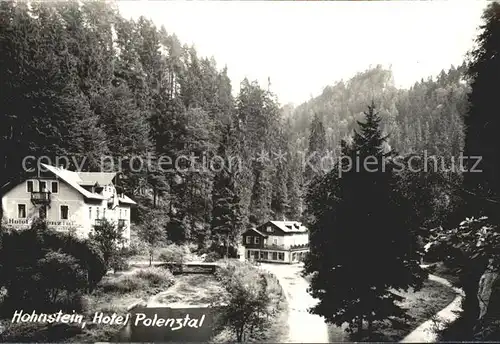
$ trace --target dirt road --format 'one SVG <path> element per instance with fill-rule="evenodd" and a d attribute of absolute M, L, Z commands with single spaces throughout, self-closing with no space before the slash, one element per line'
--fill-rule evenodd
<path fill-rule="evenodd" d="M 314 343 L 329 343 L 327 326 L 323 318 L 317 315 L 311 314 L 306 310 L 314 305 L 318 302 L 308 294 L 307 290 L 309 283 L 300 275 L 303 265 L 269 264 L 263 263 L 259 267 L 272 273 L 277 277 L 285 292 L 289 306 L 289 337 L 287 342 Z"/>

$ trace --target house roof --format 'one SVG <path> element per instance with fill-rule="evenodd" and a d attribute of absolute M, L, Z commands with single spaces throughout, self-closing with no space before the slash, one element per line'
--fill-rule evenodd
<path fill-rule="evenodd" d="M 84 189 L 80 184 L 82 180 L 77 172 L 71 171 L 57 167 L 45 164 L 40 164 L 45 168 L 74 188 L 84 196 L 91 199 L 97 199 L 104 200 L 108 198 L 106 197 L 93 193 Z"/>
<path fill-rule="evenodd" d="M 135 204 L 137 203 L 128 197 L 129 196 L 124 195 L 123 196 L 119 196 L 118 199 L 120 203 L 131 204 Z"/>
<path fill-rule="evenodd" d="M 261 232 L 255 228 L 251 228 L 249 229 L 242 234 L 247 234 L 248 232 L 253 231 L 260 235 L 264 237 L 267 237 L 267 235 Z"/>
<path fill-rule="evenodd" d="M 295 221 L 268 221 L 286 233 L 304 233 L 308 231 L 308 229 L 304 226 L 303 226 L 301 222 Z"/>
<path fill-rule="evenodd" d="M 42 164 L 42 166 L 64 181 L 86 197 L 90 199 L 107 200 L 109 197 L 90 192 L 81 186 L 83 185 L 87 186 L 96 184 L 103 185 L 109 185 L 117 173 L 91 172 L 75 172 L 45 164 Z M 127 204 L 137 204 L 126 195 L 121 195 L 117 198 L 119 202 Z"/>
<path fill-rule="evenodd" d="M 113 179 L 116 175 L 116 173 L 103 172 L 77 172 L 77 173 L 81 180 L 80 185 L 95 185 L 96 183 L 102 186 L 111 184 Z"/>

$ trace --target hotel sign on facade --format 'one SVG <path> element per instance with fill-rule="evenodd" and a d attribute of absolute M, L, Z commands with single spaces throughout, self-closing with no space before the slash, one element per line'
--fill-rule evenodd
<path fill-rule="evenodd" d="M 56 221 L 46 220 L 47 227 L 55 229 L 66 230 L 72 228 L 80 228 L 83 226 L 78 224 L 74 221 Z M 7 218 L 7 224 L 11 226 L 16 228 L 21 229 L 29 228 L 33 222 L 32 218 L 25 219 Z"/>

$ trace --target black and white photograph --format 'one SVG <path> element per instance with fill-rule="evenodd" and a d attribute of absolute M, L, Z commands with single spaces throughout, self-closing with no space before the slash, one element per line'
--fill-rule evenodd
<path fill-rule="evenodd" d="M 11 343 L 167 343 L 300 343 L 389 342 L 415 343 L 500 341 L 500 2 L 476 0 L 395 1 L 119 0 L 0 0 L 0 342 Z"/>

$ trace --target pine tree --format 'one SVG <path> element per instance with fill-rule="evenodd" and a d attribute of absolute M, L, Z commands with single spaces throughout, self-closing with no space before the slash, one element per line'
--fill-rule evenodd
<path fill-rule="evenodd" d="M 307 157 L 306 161 L 310 162 L 306 165 L 305 172 L 305 177 L 306 183 L 308 183 L 317 176 L 322 175 L 324 171 L 322 171 L 321 160 L 324 156 L 326 152 L 326 135 L 324 126 L 322 120 L 316 112 L 312 121 L 311 126 L 309 138 L 309 145 L 307 153 Z"/>
<path fill-rule="evenodd" d="M 241 233 L 242 223 L 240 199 L 237 191 L 235 175 L 237 171 L 227 163 L 230 158 L 231 145 L 234 141 L 234 132 L 230 125 L 227 125 L 222 141 L 217 152 L 217 156 L 223 158 L 225 162 L 224 164 L 220 163 L 215 164 L 214 169 L 216 173 L 213 184 L 212 197 L 212 210 L 211 233 L 211 238 L 216 247 L 224 247 L 224 253 L 227 257 L 231 246 L 233 250 L 235 250 Z"/>
<path fill-rule="evenodd" d="M 314 181 L 307 196 L 308 208 L 313 218 L 309 224 L 311 253 L 306 264 L 306 273 L 315 273 L 311 283 L 311 294 L 320 300 L 319 304 L 313 308 L 313 312 L 323 316 L 329 321 L 337 325 L 348 324 L 351 331 L 356 327 L 358 335 L 362 334 L 364 321 L 368 323 L 368 335 L 370 339 L 373 322 L 393 317 L 404 317 L 404 311 L 395 302 L 401 299 L 392 290 L 405 290 L 411 287 L 418 288 L 422 286 L 424 273 L 419 266 L 419 258 L 415 248 L 415 239 L 409 221 L 409 209 L 405 207 L 405 201 L 396 190 L 395 180 L 389 158 L 382 148 L 386 138 L 382 136 L 380 129 L 380 118 L 372 104 L 365 113 L 365 122 L 358 122 L 361 131 L 356 132 L 352 145 L 342 142 L 342 153 L 345 158 L 349 157 L 354 164 L 357 157 L 361 163 L 348 168 L 347 158 L 340 160 L 341 166 L 337 166 L 325 176 Z M 342 173 L 337 172 L 343 167 Z"/>

